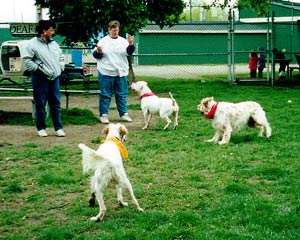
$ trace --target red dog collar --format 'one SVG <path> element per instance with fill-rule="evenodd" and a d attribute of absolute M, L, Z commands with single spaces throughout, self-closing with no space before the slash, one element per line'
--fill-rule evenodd
<path fill-rule="evenodd" d="M 155 94 L 151 92 L 150 93 L 146 93 L 140 96 L 140 99 L 145 98 L 143 97 L 155 96 Z"/>
<path fill-rule="evenodd" d="M 208 114 L 205 115 L 205 118 L 209 119 L 213 119 L 214 117 L 214 115 L 217 109 L 218 103 L 218 102 L 214 104 Z"/>

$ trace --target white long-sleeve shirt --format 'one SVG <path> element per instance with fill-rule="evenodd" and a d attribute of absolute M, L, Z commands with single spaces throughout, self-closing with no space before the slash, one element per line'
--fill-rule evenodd
<path fill-rule="evenodd" d="M 103 47 L 102 48 L 102 54 L 103 54 L 101 58 L 97 60 L 97 68 L 99 72 L 103 75 L 112 76 L 118 76 L 122 77 L 128 75 L 129 64 L 128 63 L 127 56 L 128 56 L 127 52 L 127 48 L 129 45 L 128 41 L 124 38 L 119 36 L 116 38 L 112 38 L 108 35 L 99 40 L 97 44 L 97 46 Z"/>

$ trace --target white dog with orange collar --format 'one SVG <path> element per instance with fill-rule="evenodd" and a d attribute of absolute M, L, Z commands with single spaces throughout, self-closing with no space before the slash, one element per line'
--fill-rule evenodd
<path fill-rule="evenodd" d="M 99 214 L 91 218 L 91 221 L 102 221 L 106 211 L 106 207 L 104 203 L 104 193 L 110 181 L 116 183 L 117 195 L 118 205 L 125 206 L 129 205 L 123 201 L 122 190 L 124 188 L 128 190 L 133 201 L 138 211 L 144 211 L 139 205 L 133 191 L 132 186 L 126 175 L 123 165 L 122 159 L 127 159 L 128 154 L 124 144 L 128 130 L 123 124 L 118 123 L 116 124 L 110 124 L 102 131 L 106 136 L 106 138 L 96 151 L 88 147 L 84 144 L 80 142 L 79 147 L 82 151 L 82 165 L 84 173 L 92 173 L 91 182 L 91 189 L 92 191 L 90 201 L 90 206 L 95 205 L 95 199 L 97 199 L 99 206 Z"/>

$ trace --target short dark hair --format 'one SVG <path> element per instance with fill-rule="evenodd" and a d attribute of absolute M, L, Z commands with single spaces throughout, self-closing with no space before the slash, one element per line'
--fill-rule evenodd
<path fill-rule="evenodd" d="M 54 22 L 55 21 L 49 20 L 40 20 L 37 25 L 36 27 L 36 31 L 38 34 L 42 34 L 44 30 L 48 30 L 51 26 L 52 27 L 55 29 L 56 25 Z"/>
<path fill-rule="evenodd" d="M 120 25 L 119 21 L 115 20 L 111 21 L 108 23 L 108 29 L 111 30 L 109 29 L 120 27 Z"/>

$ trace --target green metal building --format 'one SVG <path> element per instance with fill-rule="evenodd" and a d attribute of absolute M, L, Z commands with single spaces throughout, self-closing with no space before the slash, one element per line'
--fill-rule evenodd
<path fill-rule="evenodd" d="M 235 58 L 235 63 L 248 63 L 248 54 L 253 50 L 263 47 L 266 51 L 270 51 L 274 48 L 282 49 L 285 48 L 288 56 L 292 58 L 295 53 L 300 52 L 300 4 L 283 1 L 272 1 L 269 17 L 257 18 L 254 12 L 248 9 L 239 12 L 239 21 L 234 21 L 233 29 L 230 29 L 230 22 L 202 22 L 182 23 L 171 28 L 165 27 L 162 29 L 155 25 L 148 25 L 140 31 L 138 42 L 138 64 L 213 64 L 226 64 L 229 53 L 229 32 L 233 30 L 233 46 Z"/>
<path fill-rule="evenodd" d="M 159 29 L 159 27 L 155 25 L 149 25 L 140 31 L 138 45 L 139 64 L 199 64 L 203 63 L 208 64 L 227 64 L 228 48 L 228 22 L 206 23 L 199 22 L 199 23 L 177 25 L 170 28 Z M 266 41 L 267 31 L 263 26 L 250 24 L 237 24 L 234 29 L 237 40 L 235 41 L 236 51 L 248 51 L 258 46 L 262 46 Z M 236 61 L 240 62 L 243 61 L 243 57 L 238 55 Z"/>

